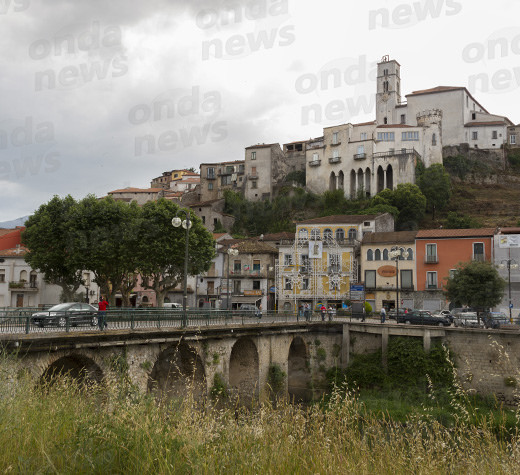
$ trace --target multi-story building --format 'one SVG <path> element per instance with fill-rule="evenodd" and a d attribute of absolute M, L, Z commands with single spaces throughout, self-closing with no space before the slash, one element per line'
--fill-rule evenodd
<path fill-rule="evenodd" d="M 367 233 L 390 231 L 394 231 L 394 219 L 389 213 L 381 215 L 340 215 L 311 219 L 297 223 L 295 238 L 290 241 L 282 241 L 279 246 L 276 283 L 278 310 L 295 311 L 302 303 L 310 303 L 313 307 L 318 303 L 337 305 L 349 297 L 350 283 L 359 283 L 358 256 L 361 241 Z"/>
<path fill-rule="evenodd" d="M 148 202 L 152 201 L 156 201 L 160 198 L 164 196 L 165 192 L 163 188 L 152 188 L 144 189 L 128 187 L 126 188 L 112 191 L 108 192 L 108 195 L 113 197 L 115 201 L 135 202 L 139 205 L 142 205 Z"/>
<path fill-rule="evenodd" d="M 198 177 L 198 173 L 185 169 L 180 170 L 174 170 L 163 172 L 161 176 L 152 179 L 151 184 L 151 188 L 162 188 L 167 189 L 172 187 L 170 185 L 172 181 L 183 179 L 183 178 Z"/>
<path fill-rule="evenodd" d="M 290 169 L 287 159 L 279 144 L 259 144 L 245 148 L 245 181 L 244 194 L 245 198 L 251 201 L 256 201 L 268 199 L 272 199 L 275 194 L 277 185 L 281 184 L 288 173 Z"/>
<path fill-rule="evenodd" d="M 414 293 L 416 286 L 416 268 L 415 237 L 418 231 L 402 231 L 400 232 L 379 232 L 366 234 L 363 238 L 361 247 L 360 260 L 362 277 L 365 287 L 365 299 L 371 305 L 373 310 L 379 311 L 383 306 L 387 309 L 397 308 L 397 298 L 399 298 L 399 308 L 415 308 Z M 392 258 L 391 250 L 401 251 L 399 258 Z M 400 291 L 397 297 L 396 288 Z"/>
<path fill-rule="evenodd" d="M 505 117 L 491 114 L 463 87 L 440 87 L 415 91 L 406 96 L 407 102 L 402 101 L 401 89 L 400 64 L 385 56 L 377 66 L 376 121 L 357 124 L 345 124 L 324 128 L 323 146 L 307 146 L 306 156 L 307 166 L 307 186 L 312 192 L 321 193 L 327 190 L 342 189 L 347 196 L 354 197 L 359 194 L 371 196 L 386 188 L 394 189 L 399 183 L 414 183 L 416 161 L 421 159 L 426 167 L 436 163 L 442 163 L 443 147 L 467 144 L 472 148 L 495 150 L 502 158 L 501 149 L 507 138 L 507 127 L 514 124 Z"/>
<path fill-rule="evenodd" d="M 243 160 L 238 161 L 234 161 L 215 163 L 204 163 L 200 165 L 200 202 L 206 202 L 223 198 L 225 190 L 239 191 L 242 192 L 245 184 L 244 171 L 245 166 Z"/>
<path fill-rule="evenodd" d="M 511 303 L 512 307 L 511 313 L 517 318 L 520 307 L 520 227 L 506 227 L 504 228 L 498 228 L 497 232 L 494 237 L 493 254 L 494 264 L 498 269 L 501 276 L 506 280 L 508 284 L 501 303 L 497 307 L 497 309 L 509 315 L 509 306 Z"/>
<path fill-rule="evenodd" d="M 301 171 L 305 171 L 306 167 L 306 151 L 307 145 L 309 141 L 298 141 L 289 143 L 283 145 L 283 152 L 286 159 L 288 168 L 288 172 Z"/>
<path fill-rule="evenodd" d="M 217 199 L 204 202 L 194 203 L 189 206 L 196 215 L 201 219 L 203 224 L 209 231 L 214 232 L 219 223 L 225 229 L 231 229 L 234 223 L 235 219 L 234 217 L 224 212 L 225 199 Z"/>
<path fill-rule="evenodd" d="M 414 296 L 416 307 L 434 311 L 446 308 L 447 303 L 443 290 L 447 279 L 456 270 L 457 264 L 474 260 L 493 262 L 493 248 L 494 228 L 481 228 L 479 229 L 443 229 L 421 230 L 417 232 L 416 241 L 417 291 Z"/>

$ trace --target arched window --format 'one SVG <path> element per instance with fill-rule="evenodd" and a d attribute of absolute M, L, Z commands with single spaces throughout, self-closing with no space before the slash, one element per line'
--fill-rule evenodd
<path fill-rule="evenodd" d="M 373 253 L 372 249 L 368 249 L 367 252 L 367 261 L 373 261 Z"/>
<path fill-rule="evenodd" d="M 324 239 L 331 239 L 333 238 L 333 234 L 331 229 L 330 228 L 326 228 L 328 229 L 325 229 L 323 235 Z"/>
<path fill-rule="evenodd" d="M 319 240 L 320 238 L 320 230 L 317 228 L 313 228 L 311 231 L 311 239 L 312 241 Z"/>
<path fill-rule="evenodd" d="M 383 255 L 382 260 L 386 261 L 389 260 L 388 251 L 388 249 L 384 249 L 383 251 Z"/>
<path fill-rule="evenodd" d="M 303 240 L 307 240 L 308 238 L 308 230 L 305 228 L 300 228 L 299 232 L 298 233 L 298 238 Z"/>
<path fill-rule="evenodd" d="M 375 259 L 373 260 L 377 261 L 380 261 L 381 259 L 381 251 L 378 249 L 376 249 L 375 252 Z"/>
<path fill-rule="evenodd" d="M 24 282 L 25 281 L 26 283 L 27 279 L 27 272 L 26 270 L 22 270 L 20 273 L 20 282 Z"/>
<path fill-rule="evenodd" d="M 348 232 L 348 237 L 349 241 L 353 241 L 357 239 L 357 230 L 353 228 L 350 228 Z"/>
<path fill-rule="evenodd" d="M 410 248 L 407 249 L 408 255 L 407 261 L 408 260 L 413 260 L 413 250 Z"/>
<path fill-rule="evenodd" d="M 344 241 L 345 238 L 345 234 L 344 229 L 340 228 L 336 230 L 336 240 L 339 242 Z"/>

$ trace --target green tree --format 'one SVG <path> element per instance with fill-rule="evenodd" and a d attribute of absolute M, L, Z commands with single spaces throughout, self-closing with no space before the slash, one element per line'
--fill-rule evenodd
<path fill-rule="evenodd" d="M 172 226 L 171 221 L 178 211 L 178 206 L 169 201 L 162 199 L 158 201 L 146 203 L 142 208 L 140 224 L 138 253 L 139 268 L 143 281 L 143 287 L 155 290 L 158 306 L 162 307 L 167 293 L 177 287 L 182 280 L 184 272 L 186 230 L 181 227 L 177 228 Z M 200 219 L 190 211 L 190 219 L 192 226 L 189 232 L 189 250 L 188 275 L 198 275 L 208 270 L 215 255 L 215 244 L 212 234 L 205 229 Z M 178 215 L 184 219 L 183 213 Z"/>
<path fill-rule="evenodd" d="M 135 202 L 129 204 L 107 197 L 101 200 L 90 194 L 79 202 L 71 215 L 69 236 L 74 250 L 72 260 L 78 268 L 91 270 L 95 276 L 95 281 L 100 287 L 103 294 L 107 296 L 111 305 L 115 304 L 115 293 L 121 292 L 123 299 L 123 305 L 129 305 L 129 295 L 137 281 L 136 271 L 140 264 L 137 252 L 139 241 L 140 217 L 141 211 Z"/>
<path fill-rule="evenodd" d="M 500 276 L 497 270 L 491 263 L 487 262 L 469 261 L 471 262 L 459 263 L 453 276 L 447 279 L 446 287 L 446 296 L 452 303 L 466 305 L 480 309 L 484 309 L 495 306 L 501 302 L 506 285 L 506 281 Z"/>
<path fill-rule="evenodd" d="M 396 223 L 397 230 L 404 230 L 417 229 L 420 221 L 423 219 L 426 207 L 426 199 L 417 185 L 408 183 L 406 184 L 399 184 L 395 190 L 386 189 L 377 194 L 372 201 L 372 206 L 385 205 L 396 207 L 399 213 Z"/>
<path fill-rule="evenodd" d="M 427 205 L 432 210 L 432 219 L 435 219 L 435 209 L 443 209 L 448 204 L 451 197 L 451 182 L 449 174 L 447 173 L 442 164 L 434 164 L 423 170 L 418 177 L 418 184 L 422 194 L 426 197 Z"/>
<path fill-rule="evenodd" d="M 26 228 L 22 235 L 22 242 L 30 250 L 25 257 L 26 262 L 33 268 L 43 272 L 45 281 L 62 287 L 62 301 L 73 301 L 78 288 L 83 284 L 82 275 L 82 268 L 71 259 L 74 251 L 69 238 L 70 232 L 70 217 L 77 203 L 69 194 L 64 198 L 54 196 L 47 204 L 43 204 L 25 223 Z"/>

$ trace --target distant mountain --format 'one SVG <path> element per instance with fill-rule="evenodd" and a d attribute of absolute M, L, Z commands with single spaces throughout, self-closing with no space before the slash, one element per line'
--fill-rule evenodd
<path fill-rule="evenodd" d="M 29 217 L 30 216 L 23 216 L 25 217 L 18 218 L 14 220 L 8 221 L 0 222 L 0 228 L 7 229 L 12 229 L 16 227 L 17 226 L 23 226 Z"/>

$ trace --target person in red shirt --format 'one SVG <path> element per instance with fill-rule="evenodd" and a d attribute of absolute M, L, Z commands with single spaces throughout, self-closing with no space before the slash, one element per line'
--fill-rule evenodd
<path fill-rule="evenodd" d="M 105 299 L 106 298 L 102 297 L 101 298 L 98 304 L 98 321 L 99 329 L 102 330 L 107 327 L 106 318 L 106 311 L 109 304 Z"/>

